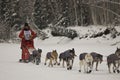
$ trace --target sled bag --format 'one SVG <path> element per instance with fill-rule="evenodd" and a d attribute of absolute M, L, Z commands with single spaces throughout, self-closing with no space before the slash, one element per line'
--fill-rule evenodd
<path fill-rule="evenodd" d="M 28 60 L 30 56 L 30 54 L 27 48 L 22 48 L 22 59 L 24 60 Z"/>

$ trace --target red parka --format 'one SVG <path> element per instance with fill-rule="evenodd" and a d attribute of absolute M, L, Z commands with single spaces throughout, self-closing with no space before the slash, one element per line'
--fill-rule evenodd
<path fill-rule="evenodd" d="M 30 36 L 30 39 L 28 40 L 25 39 L 25 32 L 23 28 L 21 32 L 20 32 L 19 36 L 21 39 L 21 45 L 22 53 L 22 57 L 21 55 L 22 60 L 28 60 L 30 55 L 28 49 L 33 48 L 34 48 L 34 43 L 33 39 L 36 37 L 36 33 L 30 29 L 29 30 L 30 34 L 31 32 Z"/>
<path fill-rule="evenodd" d="M 30 40 L 25 40 L 24 33 L 24 29 L 20 32 L 19 36 L 22 40 L 21 41 L 21 48 L 25 47 L 29 49 L 30 48 L 34 48 L 34 44 L 33 40 L 36 36 L 36 33 L 30 29 L 31 35 L 31 36 Z"/>

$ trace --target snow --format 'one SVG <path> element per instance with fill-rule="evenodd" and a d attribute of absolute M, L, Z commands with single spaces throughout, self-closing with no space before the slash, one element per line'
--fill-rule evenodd
<path fill-rule="evenodd" d="M 17 14 L 18 13 L 13 13 L 12 16 L 16 16 Z"/>
<path fill-rule="evenodd" d="M 32 63 L 19 63 L 18 60 L 20 59 L 21 55 L 20 43 L 0 43 L 0 80 L 102 80 L 100 79 L 107 80 L 119 80 L 120 78 L 120 74 L 114 73 L 109 74 L 108 69 L 106 63 L 106 56 L 110 54 L 115 52 L 116 48 L 119 47 L 120 49 L 120 42 L 119 44 L 120 36 L 114 39 L 109 39 L 109 40 L 99 37 L 101 38 L 83 39 L 75 38 L 74 40 L 64 37 L 53 37 L 51 36 L 50 38 L 43 40 L 41 40 L 37 38 L 34 40 L 36 49 L 37 48 L 41 48 L 43 50 L 41 60 L 42 58 L 42 61 L 39 66 Z M 73 69 L 71 70 L 67 70 L 66 68 L 62 68 L 62 65 L 58 66 L 49 67 L 44 65 L 45 57 L 46 53 L 51 51 L 55 49 L 57 50 L 58 54 L 68 49 L 72 49 L 70 48 L 75 48 L 75 51 L 77 55 L 74 62 Z M 78 57 L 80 53 L 84 52 L 88 52 L 89 53 L 94 51 L 104 55 L 104 61 L 98 66 L 99 71 L 95 71 L 95 69 L 92 70 L 94 71 L 90 74 L 87 74 L 82 71 L 81 74 L 79 71 L 78 73 L 79 67 L 79 59 Z M 112 45 L 113 44 L 115 45 Z"/>

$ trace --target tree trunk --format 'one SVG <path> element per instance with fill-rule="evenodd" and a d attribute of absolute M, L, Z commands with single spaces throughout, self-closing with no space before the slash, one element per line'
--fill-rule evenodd
<path fill-rule="evenodd" d="M 97 25 L 96 12 L 96 8 L 94 6 L 90 6 L 92 19 L 94 25 Z M 94 0 L 89 0 L 89 3 L 94 4 Z"/>
<path fill-rule="evenodd" d="M 77 10 L 76 4 L 76 0 L 73 0 L 74 4 L 75 16 L 75 25 L 78 26 L 78 21 Z"/>

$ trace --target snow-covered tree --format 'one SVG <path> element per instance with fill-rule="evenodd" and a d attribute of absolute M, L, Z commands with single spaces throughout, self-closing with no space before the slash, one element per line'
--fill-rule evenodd
<path fill-rule="evenodd" d="M 54 15 L 52 13 L 51 5 L 50 5 L 48 0 L 36 0 L 34 7 L 35 7 L 34 14 L 34 20 L 36 25 L 41 29 L 48 27 L 48 24 L 50 24 L 54 18 Z"/>

